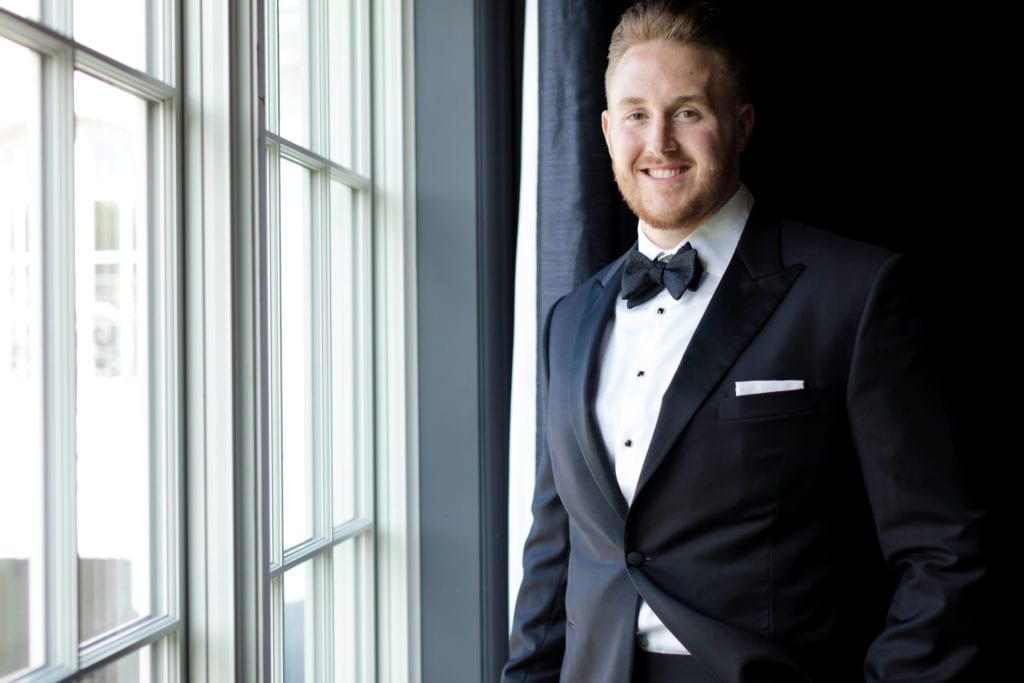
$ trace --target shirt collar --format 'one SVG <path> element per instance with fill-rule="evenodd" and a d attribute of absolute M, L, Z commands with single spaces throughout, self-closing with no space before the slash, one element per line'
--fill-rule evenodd
<path fill-rule="evenodd" d="M 742 182 L 739 188 L 729 200 L 678 244 L 669 250 L 662 249 L 653 243 L 644 232 L 641 220 L 637 227 L 638 250 L 652 261 L 662 257 L 672 257 L 687 241 L 697 250 L 705 270 L 710 273 L 719 276 L 723 274 L 734 252 L 753 205 L 754 197 Z"/>

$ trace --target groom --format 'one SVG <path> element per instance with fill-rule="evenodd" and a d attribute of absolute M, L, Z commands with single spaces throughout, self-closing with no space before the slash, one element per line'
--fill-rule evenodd
<path fill-rule="evenodd" d="M 920 347 L 920 328 L 900 254 L 763 214 L 740 178 L 740 156 L 755 125 L 743 65 L 724 14 L 709 3 L 646 2 L 627 10 L 611 38 L 602 125 L 619 190 L 639 219 L 636 246 L 557 303 L 550 312 L 543 342 L 546 446 L 539 455 L 532 516 L 504 681 L 566 681 L 572 683 L 814 681 L 953 681 L 968 677 L 977 649 L 968 604 L 982 573 L 975 520 L 966 504 L 945 415 Z M 876 622 L 870 608 L 875 584 L 859 570 L 883 556 L 895 574 Z"/>

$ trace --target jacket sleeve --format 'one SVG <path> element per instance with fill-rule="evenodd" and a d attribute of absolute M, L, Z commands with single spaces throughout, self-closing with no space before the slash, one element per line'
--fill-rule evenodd
<path fill-rule="evenodd" d="M 523 576 L 516 603 L 510 641 L 510 656 L 502 675 L 502 682 L 557 683 L 564 653 L 566 616 L 564 604 L 569 552 L 568 518 L 555 486 L 546 433 L 546 419 L 541 419 L 532 510 L 533 522 L 525 543 L 523 555 Z M 543 360 L 539 387 L 543 397 L 538 405 L 546 407 L 549 379 L 548 338 L 556 303 L 548 314 L 542 337 L 541 351 Z"/>
<path fill-rule="evenodd" d="M 983 572 L 978 528 L 979 514 L 970 507 L 964 489 L 950 425 L 923 342 L 923 323 L 913 297 L 903 257 L 895 253 L 883 264 L 865 302 L 854 345 L 847 395 L 850 424 L 880 544 L 886 561 L 898 570 L 899 578 L 882 631 L 868 647 L 864 670 L 866 681 L 959 681 L 968 677 L 977 657 L 977 633 L 973 603 Z"/>

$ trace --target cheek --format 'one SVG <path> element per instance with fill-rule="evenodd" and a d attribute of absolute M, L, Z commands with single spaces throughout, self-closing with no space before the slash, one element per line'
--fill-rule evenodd
<path fill-rule="evenodd" d="M 706 165 L 719 165 L 725 156 L 725 152 L 728 146 L 726 140 L 719 136 L 709 132 L 705 132 L 701 134 L 692 136 L 686 147 L 692 155 L 694 155 L 699 163 Z"/>
<path fill-rule="evenodd" d="M 611 150 L 614 159 L 620 163 L 631 163 L 642 149 L 642 141 L 634 134 L 627 132 L 619 132 L 612 140 Z"/>

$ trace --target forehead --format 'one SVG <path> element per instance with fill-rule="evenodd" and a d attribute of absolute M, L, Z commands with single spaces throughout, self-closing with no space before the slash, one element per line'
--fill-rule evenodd
<path fill-rule="evenodd" d="M 655 99 L 661 97 L 700 96 L 713 100 L 730 80 L 720 55 L 711 49 L 672 41 L 651 41 L 630 47 L 623 55 L 608 79 L 607 94 L 609 105 L 613 105 L 621 99 Z"/>

